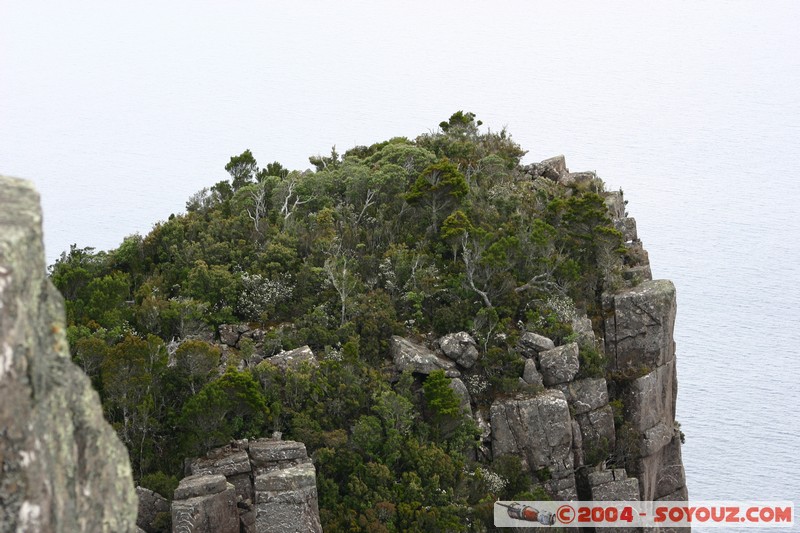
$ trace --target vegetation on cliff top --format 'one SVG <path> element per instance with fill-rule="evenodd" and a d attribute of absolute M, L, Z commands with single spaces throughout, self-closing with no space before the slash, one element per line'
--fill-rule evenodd
<path fill-rule="evenodd" d="M 462 414 L 445 377 L 431 374 L 423 384 L 408 374 L 392 385 L 387 379 L 388 341 L 393 334 L 421 337 L 468 330 L 478 341 L 482 358 L 465 379 L 475 402 L 486 404 L 497 395 L 517 390 L 522 361 L 513 346 L 523 328 L 563 340 L 571 335 L 568 316 L 577 309 L 596 316 L 598 290 L 617 276 L 622 260 L 621 237 L 610 222 L 599 181 L 569 188 L 544 178 L 533 178 L 520 163 L 524 152 L 505 131 L 481 131 L 473 113 L 457 112 L 436 131 L 413 139 L 399 138 L 310 158 L 315 170 L 293 171 L 276 162 L 260 167 L 249 149 L 224 166 L 230 177 L 194 194 L 186 204 L 186 212 L 156 224 L 148 236 L 131 235 L 114 251 L 72 248 L 51 267 L 51 278 L 66 298 L 69 339 L 74 359 L 87 372 L 101 396 L 106 414 L 128 447 L 139 482 L 168 493 L 184 459 L 236 438 L 263 436 L 275 430 L 307 444 L 317 466 L 322 520 L 327 531 L 482 530 L 491 520 L 491 502 L 498 498 L 521 498 L 536 488 L 535 480 L 517 474 L 511 457 L 488 463 L 475 460 L 476 426 Z M 254 347 L 248 340 L 222 352 L 214 340 L 219 324 L 246 323 L 265 332 L 259 348 L 267 355 L 309 344 L 321 364 L 283 372 L 268 363 L 252 365 Z M 598 354 L 587 352 L 598 369 Z"/>

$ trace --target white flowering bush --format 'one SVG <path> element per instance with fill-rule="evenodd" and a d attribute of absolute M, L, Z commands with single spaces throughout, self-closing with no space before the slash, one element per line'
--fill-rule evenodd
<path fill-rule="evenodd" d="M 270 279 L 258 274 L 251 274 L 244 272 L 241 277 L 242 290 L 239 296 L 237 310 L 241 315 L 253 320 L 259 320 L 263 314 L 272 311 L 275 306 L 291 298 L 295 286 L 285 279 Z"/>

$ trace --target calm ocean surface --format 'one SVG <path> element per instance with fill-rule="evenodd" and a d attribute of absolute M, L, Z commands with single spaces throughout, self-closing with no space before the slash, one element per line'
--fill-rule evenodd
<path fill-rule="evenodd" d="M 687 436 L 683 454 L 692 499 L 800 499 L 800 347 L 800 31 L 800 2 L 719 0 L 650 3 L 603 0 L 596 2 L 230 2 L 82 2 L 78 4 L 0 1 L 0 173 L 34 179 L 43 197 L 48 261 L 52 261 L 72 243 L 111 249 L 127 234 L 149 231 L 153 223 L 181 210 L 190 194 L 227 176 L 222 168 L 230 156 L 249 148 L 263 165 L 277 159 L 290 168 L 308 168 L 308 155 L 427 131 L 458 109 L 471 110 L 493 130 L 506 126 L 533 162 L 563 152 L 572 171 L 595 169 L 611 188 L 623 188 L 657 277 L 673 279 L 678 289 L 679 419 Z"/>

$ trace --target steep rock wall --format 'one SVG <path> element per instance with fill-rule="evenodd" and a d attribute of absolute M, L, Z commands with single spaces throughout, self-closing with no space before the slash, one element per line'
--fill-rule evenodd
<path fill-rule="evenodd" d="M 39 197 L 29 182 L 0 176 L 0 399 L 0 532 L 135 532 L 136 498 L 127 451 L 103 416 L 98 395 L 92 388 L 89 380 L 71 361 L 65 335 L 63 299 L 46 278 Z"/>

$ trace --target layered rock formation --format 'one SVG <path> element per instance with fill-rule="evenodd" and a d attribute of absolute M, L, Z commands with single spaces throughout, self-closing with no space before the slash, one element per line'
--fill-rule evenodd
<path fill-rule="evenodd" d="M 30 183 L 0 176 L 0 399 L 0 532 L 136 532 L 136 498 L 127 451 L 103 416 L 99 399 L 89 380 L 71 361 L 65 335 L 65 320 L 62 297 L 46 278 L 39 197 Z"/>
<path fill-rule="evenodd" d="M 302 443 L 267 439 L 237 441 L 228 446 L 214 450 L 204 457 L 190 460 L 186 469 L 188 476 L 182 480 L 172 504 L 172 530 L 176 533 L 203 533 L 212 531 L 222 533 L 293 533 L 298 532 L 321 533 L 317 496 L 315 469 Z"/>

